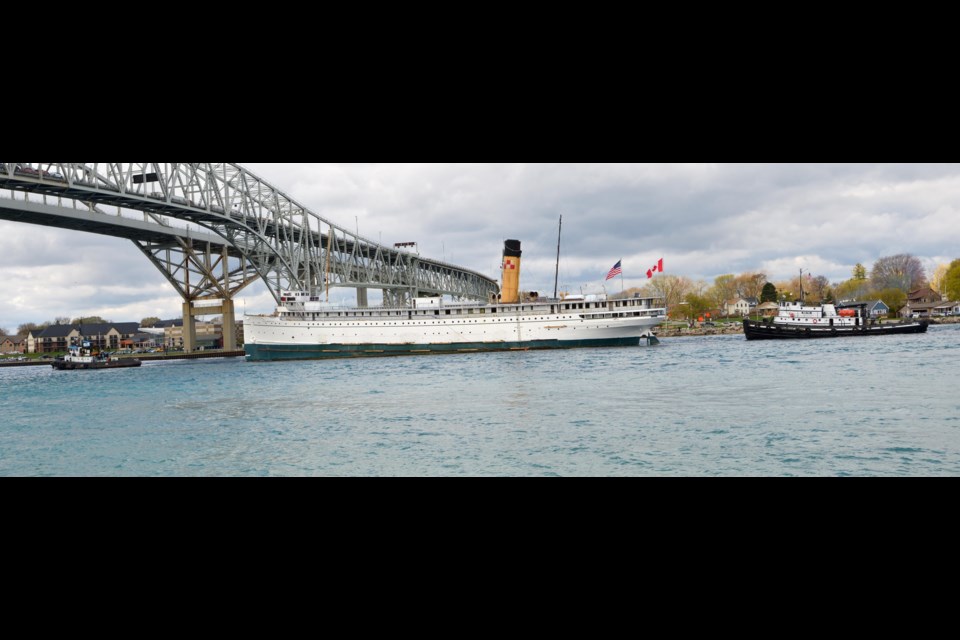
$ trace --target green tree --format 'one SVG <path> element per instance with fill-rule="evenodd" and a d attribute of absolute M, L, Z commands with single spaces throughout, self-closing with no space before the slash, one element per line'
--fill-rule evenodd
<path fill-rule="evenodd" d="M 140 327 L 145 328 L 150 328 L 154 327 L 157 323 L 161 321 L 161 319 L 156 317 L 148 317 L 142 319 L 140 323 Z"/>
<path fill-rule="evenodd" d="M 736 276 L 730 274 L 719 276 L 715 278 L 714 285 L 717 295 L 717 301 L 722 304 L 735 298 L 737 294 L 737 287 Z"/>
<path fill-rule="evenodd" d="M 951 301 L 960 301 L 960 259 L 953 261 L 950 265 L 943 280 L 943 291 Z"/>
<path fill-rule="evenodd" d="M 111 324 L 111 321 L 103 319 L 102 317 L 96 316 L 86 317 L 76 318 L 72 320 L 70 324 L 76 325 L 93 324 Z"/>
<path fill-rule="evenodd" d="M 867 281 L 854 278 L 834 286 L 833 296 L 836 301 L 847 301 L 858 300 L 864 297 L 867 288 L 866 285 Z"/>
<path fill-rule="evenodd" d="M 775 285 L 767 281 L 763 286 L 760 301 L 761 303 L 770 302 L 777 303 L 777 290 Z"/>
<path fill-rule="evenodd" d="M 859 281 L 865 281 L 867 278 L 867 271 L 865 267 L 861 264 L 857 263 L 853 269 L 852 278 Z"/>
<path fill-rule="evenodd" d="M 714 308 L 711 300 L 707 297 L 694 294 L 689 294 L 686 298 L 686 305 L 684 305 L 688 318 L 692 320 L 703 316 Z"/>
<path fill-rule="evenodd" d="M 950 265 L 943 263 L 936 266 L 929 280 L 931 288 L 932 288 L 939 293 L 944 294 L 944 285 L 946 276 L 949 269 Z"/>
<path fill-rule="evenodd" d="M 871 298 L 882 300 L 890 309 L 890 315 L 894 316 L 898 315 L 900 311 L 906 304 L 907 300 L 906 293 L 898 288 L 889 288 L 881 291 Z"/>

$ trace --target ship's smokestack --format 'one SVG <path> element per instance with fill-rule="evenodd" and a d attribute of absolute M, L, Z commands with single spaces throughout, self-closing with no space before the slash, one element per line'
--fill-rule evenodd
<path fill-rule="evenodd" d="M 502 282 L 501 302 L 505 304 L 515 304 L 519 302 L 520 266 L 522 253 L 521 248 L 521 242 L 518 240 L 506 240 L 504 247 L 502 271 L 503 269 Z"/>

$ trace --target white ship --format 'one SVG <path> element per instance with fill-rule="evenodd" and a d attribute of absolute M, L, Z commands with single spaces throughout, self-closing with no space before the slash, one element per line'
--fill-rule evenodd
<path fill-rule="evenodd" d="M 305 292 L 283 292 L 277 312 L 268 316 L 245 316 L 244 328 L 247 359 L 253 361 L 393 356 L 398 355 L 561 349 L 593 347 L 638 346 L 644 340 L 655 341 L 653 330 L 666 320 L 666 310 L 652 298 L 611 299 L 606 296 L 575 296 L 549 300 L 523 295 L 519 293 L 520 242 L 509 240 L 504 252 L 502 293 L 497 304 L 469 304 L 451 303 L 439 298 L 416 298 L 409 308 L 362 308 L 336 309 L 325 306 L 318 297 Z"/>

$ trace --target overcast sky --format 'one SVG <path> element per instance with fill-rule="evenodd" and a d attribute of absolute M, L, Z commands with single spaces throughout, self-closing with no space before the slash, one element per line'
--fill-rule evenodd
<path fill-rule="evenodd" d="M 558 217 L 564 215 L 564 235 L 560 279 L 565 290 L 599 291 L 606 273 L 621 257 L 627 287 L 643 285 L 647 269 L 663 257 L 667 273 L 711 281 L 718 275 L 758 270 L 779 281 L 796 275 L 801 267 L 836 282 L 847 280 L 858 261 L 870 268 L 877 258 L 900 253 L 913 253 L 931 270 L 936 264 L 960 258 L 960 163 L 738 163 L 240 163 L 321 216 L 385 244 L 415 240 L 424 256 L 439 258 L 497 277 L 503 239 L 523 240 L 522 289 L 552 292 Z M 114 321 L 137 321 L 146 316 L 180 317 L 180 300 L 166 280 L 129 241 L 0 221 L 0 327 L 10 330 L 25 322 L 43 322 L 59 316 L 98 315 Z M 266 312 L 274 304 L 261 285 L 250 287 L 238 296 L 238 312 Z"/>

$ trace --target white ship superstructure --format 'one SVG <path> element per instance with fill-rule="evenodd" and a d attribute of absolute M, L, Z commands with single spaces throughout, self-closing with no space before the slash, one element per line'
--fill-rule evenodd
<path fill-rule="evenodd" d="M 666 310 L 651 298 L 612 299 L 605 296 L 570 296 L 563 299 L 544 300 L 519 293 L 519 241 L 508 241 L 504 257 L 504 288 L 497 304 L 462 304 L 449 302 L 440 297 L 416 298 L 409 308 L 330 308 L 308 292 L 285 292 L 275 313 L 269 316 L 246 316 L 244 326 L 247 357 L 251 360 L 316 359 L 343 357 L 370 357 L 394 355 L 594 347 L 635 346 L 654 337 L 653 330 L 666 320 Z"/>

